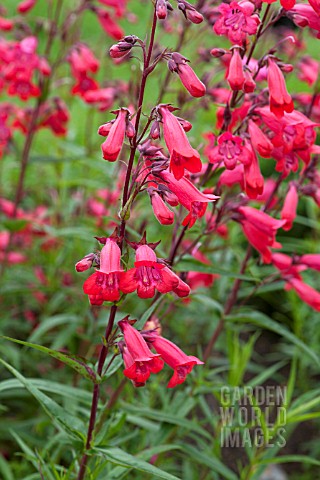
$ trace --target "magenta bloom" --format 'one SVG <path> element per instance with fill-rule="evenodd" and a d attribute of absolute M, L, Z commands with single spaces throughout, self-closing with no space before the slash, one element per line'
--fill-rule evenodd
<path fill-rule="evenodd" d="M 201 171 L 202 165 L 199 154 L 196 150 L 192 148 L 186 136 L 185 132 L 178 119 L 171 113 L 173 108 L 168 105 L 160 105 L 159 110 L 162 117 L 164 138 L 170 154 L 170 168 L 175 178 L 179 180 L 184 176 L 184 168 L 192 173 L 197 173 Z"/>
<path fill-rule="evenodd" d="M 89 300 L 92 305 L 100 305 L 105 301 L 109 301 L 113 302 L 119 300 L 120 296 L 120 291 L 119 284 L 122 273 L 123 274 L 120 262 L 121 254 L 121 250 L 113 239 L 108 238 L 100 253 L 100 268 L 94 273 L 84 282 L 83 289 L 85 294 L 89 295 Z"/>
<path fill-rule="evenodd" d="M 253 120 L 249 120 L 249 125 L 248 130 L 250 135 L 250 139 L 254 150 L 258 152 L 261 157 L 266 158 L 270 158 L 274 147 L 269 139 L 258 126 Z"/>
<path fill-rule="evenodd" d="M 202 217 L 205 213 L 207 208 L 207 204 L 215 200 L 220 197 L 209 194 L 205 194 L 199 191 L 188 179 L 184 177 L 178 180 L 167 170 L 163 170 L 160 175 L 161 177 L 166 183 L 171 192 L 178 198 L 180 204 L 190 211 L 189 213 L 182 223 L 185 227 L 186 224 L 190 228 L 193 226 L 197 219 Z"/>
<path fill-rule="evenodd" d="M 305 283 L 301 280 L 292 276 L 291 278 L 287 279 L 287 283 L 286 288 L 289 289 L 293 288 L 301 299 L 315 310 L 320 311 L 320 293 L 314 289 L 309 285 Z"/>
<path fill-rule="evenodd" d="M 130 379 L 136 384 L 140 386 L 144 385 L 151 373 L 158 373 L 163 367 L 164 363 L 159 354 L 155 354 L 151 352 L 146 342 L 139 332 L 125 320 L 121 320 L 118 325 L 123 333 L 125 342 L 126 344 L 127 352 L 124 356 L 125 366 L 124 375 Z"/>
<path fill-rule="evenodd" d="M 221 15 L 214 25 L 214 31 L 219 35 L 226 35 L 232 43 L 240 45 L 246 41 L 246 36 L 256 34 L 258 26 L 260 22 L 258 16 L 253 14 L 255 8 L 254 4 L 248 1 L 244 1 L 236 2 L 234 1 L 229 4 L 224 3 L 220 4 L 219 9 Z"/>
<path fill-rule="evenodd" d="M 150 193 L 150 197 L 153 210 L 155 216 L 161 225 L 169 225 L 173 224 L 174 220 L 174 214 L 165 203 L 164 201 L 157 191 L 156 192 L 155 190 Z"/>
<path fill-rule="evenodd" d="M 296 216 L 298 203 L 299 197 L 298 199 L 298 194 L 296 185 L 292 182 L 290 186 L 284 201 L 283 207 L 281 213 L 281 219 L 286 221 L 282 228 L 286 231 L 291 230 L 293 222 Z"/>
<path fill-rule="evenodd" d="M 182 83 L 188 91 L 193 97 L 200 97 L 204 96 L 206 92 L 206 88 L 204 84 L 200 80 L 195 73 L 188 63 L 190 61 L 177 52 L 173 52 L 169 61 L 168 66 L 171 72 L 176 72 L 179 76 Z"/>
<path fill-rule="evenodd" d="M 120 289 L 125 293 L 130 293 L 136 290 L 139 297 L 142 298 L 150 298 L 154 296 L 156 290 L 163 294 L 173 291 L 179 286 L 179 277 L 163 264 L 158 262 L 155 252 L 147 245 L 140 245 L 137 249 L 134 267 L 123 274 L 120 280 Z"/>
<path fill-rule="evenodd" d="M 23 14 L 29 12 L 35 5 L 37 1 L 38 0 L 23 0 L 22 3 L 21 1 L 17 7 L 17 10 L 18 12 Z"/>
<path fill-rule="evenodd" d="M 240 221 L 243 231 L 251 245 L 262 255 L 263 262 L 267 263 L 271 263 L 272 257 L 270 247 L 274 247 L 277 248 L 281 246 L 275 239 L 277 231 L 280 228 L 286 223 L 285 220 L 278 220 L 271 217 L 262 211 L 251 207 L 245 206 L 247 207 L 239 207 L 238 210 L 242 217 L 239 221 Z"/>
<path fill-rule="evenodd" d="M 152 346 L 161 356 L 166 363 L 173 369 L 174 369 L 174 373 L 168 384 L 168 388 L 172 388 L 177 385 L 181 384 L 185 381 L 187 376 L 192 370 L 195 365 L 199 365 L 205 363 L 194 356 L 189 356 L 184 353 L 179 347 L 172 342 L 160 336 L 154 335 L 152 338 Z"/>
<path fill-rule="evenodd" d="M 231 89 L 234 91 L 242 90 L 244 85 L 245 79 L 243 68 L 242 59 L 240 55 L 239 48 L 233 47 L 232 54 L 228 70 L 227 80 L 229 84 Z"/>
<path fill-rule="evenodd" d="M 294 109 L 294 105 L 291 97 L 286 88 L 285 80 L 283 75 L 275 60 L 269 57 L 268 62 L 268 83 L 269 93 L 270 109 L 272 113 L 274 113 L 277 118 L 281 118 L 284 116 L 284 112 L 291 113 Z"/>
<path fill-rule="evenodd" d="M 129 112 L 126 108 L 121 108 L 113 113 L 117 113 L 117 117 L 110 129 L 107 138 L 101 147 L 103 154 L 104 159 L 112 162 L 116 161 L 121 151 L 125 136 L 126 129 L 127 119 Z"/>
<path fill-rule="evenodd" d="M 243 145 L 243 139 L 240 137 L 232 135 L 230 132 L 226 132 L 218 137 L 218 146 L 213 148 L 208 151 L 208 156 L 210 163 L 218 163 L 223 161 L 227 169 L 233 170 L 236 166 L 238 161 L 245 165 L 246 164 L 250 164 L 252 160 L 251 152 Z"/>

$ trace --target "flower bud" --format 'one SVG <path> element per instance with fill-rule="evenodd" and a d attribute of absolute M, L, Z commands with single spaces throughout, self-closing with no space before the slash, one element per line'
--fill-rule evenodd
<path fill-rule="evenodd" d="M 109 133 L 113 123 L 114 123 L 114 120 L 107 122 L 107 123 L 100 126 L 98 130 L 98 134 L 102 136 L 107 137 Z"/>
<path fill-rule="evenodd" d="M 91 268 L 93 263 L 95 259 L 95 254 L 91 253 L 87 255 L 86 256 L 76 263 L 75 268 L 77 272 L 82 272 L 87 270 Z"/>
<path fill-rule="evenodd" d="M 126 135 L 128 139 L 133 138 L 135 135 L 135 128 L 131 121 L 128 120 L 126 124 Z"/>
<path fill-rule="evenodd" d="M 159 20 L 163 20 L 166 19 L 167 15 L 167 7 L 166 0 L 157 0 L 156 5 L 156 13 L 157 17 Z"/>
<path fill-rule="evenodd" d="M 226 50 L 225 50 L 221 48 L 212 48 L 214 49 L 210 50 L 210 53 L 213 57 L 218 58 L 223 56 L 227 53 Z"/>
<path fill-rule="evenodd" d="M 160 136 L 160 125 L 158 121 L 154 121 L 151 127 L 150 132 L 150 137 L 153 139 L 158 139 Z"/>

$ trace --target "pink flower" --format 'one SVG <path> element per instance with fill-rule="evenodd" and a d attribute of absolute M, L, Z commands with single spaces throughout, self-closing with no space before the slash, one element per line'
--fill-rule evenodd
<path fill-rule="evenodd" d="M 159 20 L 163 20 L 166 19 L 167 15 L 167 4 L 166 0 L 157 0 L 156 3 L 156 11 L 157 17 Z"/>
<path fill-rule="evenodd" d="M 244 86 L 245 78 L 243 70 L 242 59 L 240 55 L 239 48 L 234 47 L 232 50 L 232 55 L 228 69 L 227 79 L 231 89 L 234 91 L 242 90 L 243 86 Z"/>
<path fill-rule="evenodd" d="M 137 385 L 142 386 L 150 376 L 151 373 L 158 373 L 163 367 L 164 363 L 159 354 L 152 353 L 142 335 L 124 319 L 118 322 L 118 324 L 124 336 L 127 352 L 124 357 L 126 367 L 123 373 Z"/>
<path fill-rule="evenodd" d="M 1 16 L 0 17 L 0 31 L 8 31 L 12 30 L 14 25 L 13 21 L 12 21 Z"/>
<path fill-rule="evenodd" d="M 302 57 L 298 65 L 298 75 L 297 75 L 300 80 L 307 82 L 309 86 L 310 86 L 314 85 L 318 78 L 319 74 L 319 62 L 315 60 L 309 56 L 305 56 L 303 57 Z"/>
<path fill-rule="evenodd" d="M 270 158 L 274 147 L 272 143 L 269 139 L 258 126 L 253 120 L 249 120 L 248 132 L 249 132 L 251 142 L 254 149 L 258 152 L 261 157 L 266 158 Z"/>
<path fill-rule="evenodd" d="M 184 353 L 179 347 L 172 342 L 154 333 L 151 338 L 151 344 L 158 354 L 160 354 L 163 359 L 174 371 L 174 373 L 168 384 L 168 388 L 172 388 L 178 385 L 183 383 L 186 379 L 187 375 L 190 374 L 194 366 L 204 364 L 201 360 L 194 356 L 189 356 Z"/>
<path fill-rule="evenodd" d="M 319 9 L 315 1 L 309 0 L 310 5 L 300 3 L 295 5 L 287 14 L 293 21 L 296 25 L 302 28 L 309 26 L 309 28 L 316 30 L 318 32 L 317 37 L 320 38 L 320 21 L 319 17 L 320 17 Z"/>
<path fill-rule="evenodd" d="M 120 263 L 121 254 L 121 250 L 113 239 L 108 238 L 100 253 L 100 268 L 94 273 L 84 282 L 83 289 L 85 294 L 89 295 L 89 300 L 92 305 L 100 305 L 105 301 L 113 302 L 119 300 L 120 294 L 119 282 L 123 273 Z"/>
<path fill-rule="evenodd" d="M 126 108 L 120 108 L 119 110 L 112 112 L 117 114 L 117 117 L 111 127 L 107 138 L 101 147 L 103 154 L 104 159 L 112 162 L 116 161 L 121 151 L 125 136 L 127 120 L 129 112 Z"/>
<path fill-rule="evenodd" d="M 100 8 L 95 8 L 94 10 L 102 27 L 107 34 L 116 40 L 120 40 L 124 35 L 124 33 L 120 26 L 115 22 L 109 13 L 109 12 Z"/>
<path fill-rule="evenodd" d="M 224 3 L 220 4 L 219 9 L 221 15 L 214 25 L 214 31 L 219 35 L 226 35 L 232 43 L 240 45 L 246 41 L 247 35 L 255 35 L 260 21 L 258 16 L 253 14 L 255 8 L 254 4 L 248 1 L 242 1 L 238 2 L 234 1 L 229 4 Z"/>
<path fill-rule="evenodd" d="M 188 64 L 189 60 L 188 60 L 180 54 L 176 52 L 173 52 L 168 63 L 168 66 L 171 72 L 174 72 L 178 74 L 182 83 L 188 91 L 193 97 L 201 97 L 205 95 L 206 91 L 206 87 L 199 79 L 193 70 Z"/>
<path fill-rule="evenodd" d="M 320 312 L 320 293 L 314 289 L 310 286 L 306 284 L 301 280 L 297 278 L 292 277 L 287 279 L 287 289 L 293 288 L 301 299 L 306 303 L 316 310 Z"/>
<path fill-rule="evenodd" d="M 285 80 L 281 71 L 276 62 L 273 58 L 269 57 L 268 60 L 268 81 L 269 95 L 270 109 L 272 113 L 274 113 L 277 118 L 283 118 L 284 112 L 291 113 L 294 109 L 294 105 L 291 97 L 286 88 Z"/>
<path fill-rule="evenodd" d="M 213 148 L 208 151 L 208 156 L 210 163 L 218 163 L 223 161 L 227 169 L 233 170 L 236 166 L 239 160 L 243 164 L 250 164 L 252 160 L 251 156 L 251 152 L 243 145 L 243 139 L 240 137 L 232 135 L 230 132 L 226 132 L 218 137 L 218 146 Z"/>
<path fill-rule="evenodd" d="M 259 163 L 257 156 L 252 148 L 251 144 L 249 142 L 245 142 L 246 147 L 250 151 L 251 155 L 251 164 L 244 164 L 244 188 L 246 193 L 249 198 L 254 199 L 258 196 L 262 194 L 264 189 L 264 179 L 261 173 Z"/>
<path fill-rule="evenodd" d="M 293 182 L 291 182 L 286 196 L 284 202 L 283 207 L 281 213 L 281 219 L 287 222 L 282 226 L 283 230 L 287 231 L 291 229 L 294 220 L 296 216 L 297 208 L 299 199 L 296 184 Z"/>
<path fill-rule="evenodd" d="M 35 5 L 37 1 L 38 0 L 25 0 L 21 2 L 20 2 L 18 6 L 17 7 L 17 11 L 20 13 L 26 13 L 30 11 Z"/>
<path fill-rule="evenodd" d="M 124 273 L 120 280 L 120 289 L 125 293 L 130 293 L 136 290 L 139 297 L 142 298 L 150 298 L 154 296 L 156 290 L 163 294 L 173 291 L 179 286 L 179 277 L 173 273 L 170 269 L 163 264 L 158 262 L 155 252 L 147 244 L 141 245 L 137 247 L 134 268 L 133 268 Z"/>
<path fill-rule="evenodd" d="M 320 254 L 303 254 L 299 259 L 299 263 L 304 265 L 308 267 L 317 271 L 320 271 Z"/>
<path fill-rule="evenodd" d="M 272 258 L 270 247 L 277 247 L 281 246 L 276 241 L 275 237 L 278 229 L 282 227 L 286 222 L 283 220 L 277 220 L 271 217 L 262 211 L 247 206 L 245 207 L 239 207 L 238 211 L 243 217 L 239 219 L 244 233 L 251 244 L 255 249 L 259 251 L 262 256 L 263 261 L 266 263 L 270 263 Z"/>
<path fill-rule="evenodd" d="M 296 0 L 280 0 L 280 3 L 282 7 L 286 10 L 289 10 L 293 8 L 296 2 Z M 265 2 L 269 4 L 271 4 L 275 2 L 277 0 L 262 0 Z"/>
<path fill-rule="evenodd" d="M 187 217 L 183 220 L 182 224 L 191 228 L 199 217 L 200 218 L 204 215 L 207 208 L 207 204 L 215 200 L 220 197 L 209 194 L 205 194 L 199 191 L 188 179 L 184 177 L 178 180 L 167 170 L 165 170 L 160 173 L 160 177 L 165 181 L 169 189 L 178 199 L 180 204 L 190 211 Z"/>
<path fill-rule="evenodd" d="M 172 113 L 172 107 L 168 105 L 162 105 L 158 108 L 162 118 L 164 138 L 170 154 L 170 171 L 172 171 L 175 178 L 179 180 L 183 177 L 185 169 L 193 173 L 197 173 L 201 171 L 202 165 L 199 154 L 196 150 L 192 148 L 179 121 Z"/>
<path fill-rule="evenodd" d="M 165 225 L 169 225 L 173 224 L 174 220 L 174 213 L 167 206 L 162 198 L 156 190 L 152 190 L 149 193 L 154 214 L 160 224 Z"/>

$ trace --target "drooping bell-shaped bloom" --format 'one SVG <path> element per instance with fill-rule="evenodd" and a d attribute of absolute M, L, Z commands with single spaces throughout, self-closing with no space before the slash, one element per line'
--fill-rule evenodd
<path fill-rule="evenodd" d="M 270 158 L 274 147 L 272 143 L 255 122 L 249 119 L 248 126 L 248 131 L 250 136 L 250 140 L 254 150 L 258 152 L 261 157 L 266 158 Z"/>
<path fill-rule="evenodd" d="M 35 5 L 37 1 L 38 0 L 24 0 L 18 4 L 17 9 L 18 12 L 23 14 L 29 12 Z"/>
<path fill-rule="evenodd" d="M 185 169 L 193 173 L 197 173 L 201 171 L 202 165 L 199 154 L 196 150 L 192 148 L 179 121 L 172 113 L 172 108 L 168 105 L 162 105 L 158 108 L 162 118 L 164 138 L 170 154 L 170 170 L 178 181 L 183 177 Z"/>
<path fill-rule="evenodd" d="M 297 75 L 300 80 L 307 82 L 309 86 L 312 86 L 317 80 L 319 76 L 320 65 L 318 61 L 309 56 L 303 56 L 299 62 L 298 67 L 298 75 Z"/>
<path fill-rule="evenodd" d="M 276 62 L 273 58 L 269 57 L 268 60 L 268 80 L 270 111 L 274 113 L 277 118 L 283 118 L 284 112 L 291 113 L 294 109 L 294 105 L 291 97 L 287 90 L 284 77 L 281 71 Z"/>
<path fill-rule="evenodd" d="M 247 35 L 255 35 L 260 21 L 258 16 L 254 14 L 255 4 L 247 0 L 238 2 L 234 1 L 229 4 L 223 3 L 220 4 L 219 9 L 221 15 L 215 23 L 214 26 L 214 31 L 219 35 L 226 35 L 232 43 L 240 45 L 246 41 Z"/>
<path fill-rule="evenodd" d="M 320 16 L 319 11 L 319 7 L 317 7 L 317 2 L 312 0 L 308 0 L 310 5 L 300 3 L 295 5 L 287 14 L 293 21 L 296 25 L 302 28 L 307 27 L 307 26 L 312 29 L 318 31 L 317 38 L 320 38 L 320 23 L 319 18 Z"/>
<path fill-rule="evenodd" d="M 146 342 L 140 333 L 133 327 L 132 327 L 128 321 L 124 319 L 117 323 L 123 333 L 128 355 L 126 354 L 124 375 L 138 385 L 144 384 L 150 376 L 151 373 L 158 373 L 163 367 L 164 363 L 159 354 L 155 354 L 151 352 Z"/>
<path fill-rule="evenodd" d="M 169 225 L 173 224 L 174 220 L 174 213 L 167 206 L 162 198 L 156 190 L 154 190 L 149 193 L 154 214 L 160 224 L 165 225 Z"/>
<path fill-rule="evenodd" d="M 245 182 L 244 188 L 246 193 L 249 198 L 254 199 L 258 196 L 262 194 L 264 189 L 264 179 L 261 172 L 258 159 L 252 147 L 250 142 L 245 142 L 246 147 L 251 153 L 251 163 L 244 165 L 244 184 Z"/>
<path fill-rule="evenodd" d="M 94 8 L 94 12 L 96 13 L 101 26 L 108 35 L 116 40 L 121 40 L 121 39 L 124 35 L 124 33 L 120 26 L 117 24 L 108 11 L 100 8 Z"/>
<path fill-rule="evenodd" d="M 168 388 L 172 388 L 178 385 L 183 383 L 186 379 L 187 375 L 190 374 L 194 366 L 204 364 L 201 360 L 194 356 L 189 356 L 184 353 L 179 347 L 172 342 L 156 334 L 155 334 L 150 337 L 152 347 L 155 349 L 158 354 L 160 354 L 166 364 L 170 366 L 174 371 L 174 373 L 168 384 Z"/>
<path fill-rule="evenodd" d="M 0 31 L 9 31 L 13 29 L 14 23 L 14 22 L 1 16 L 0 17 Z"/>
<path fill-rule="evenodd" d="M 282 7 L 286 10 L 289 10 L 293 8 L 296 2 L 296 0 L 280 0 L 280 3 Z M 275 0 L 262 0 L 266 3 L 271 4 L 277 1 Z"/>
<path fill-rule="evenodd" d="M 305 283 L 300 279 L 293 277 L 287 278 L 287 289 L 293 288 L 301 299 L 315 310 L 320 311 L 320 293 L 314 289 L 309 285 Z"/>
<path fill-rule="evenodd" d="M 320 271 L 320 254 L 303 254 L 299 259 L 299 263 L 304 265 L 307 267 L 317 271 Z"/>
<path fill-rule="evenodd" d="M 292 225 L 297 213 L 298 200 L 299 200 L 298 196 L 297 187 L 295 183 L 291 182 L 286 196 L 284 202 L 283 207 L 281 211 L 281 219 L 287 222 L 282 226 L 283 230 L 287 231 L 291 229 Z"/>
<path fill-rule="evenodd" d="M 119 285 L 123 272 L 120 263 L 121 251 L 114 239 L 108 238 L 100 253 L 100 268 L 94 273 L 84 282 L 83 289 L 85 294 L 89 295 L 89 300 L 92 305 L 100 305 L 105 301 L 109 301 L 113 302 L 119 300 L 120 296 L 120 289 Z"/>
<path fill-rule="evenodd" d="M 156 13 L 157 17 L 159 20 L 163 20 L 166 19 L 167 15 L 167 4 L 166 0 L 157 0 L 156 3 Z"/>
<path fill-rule="evenodd" d="M 123 274 L 120 280 L 120 289 L 125 293 L 130 293 L 136 290 L 139 297 L 142 298 L 152 298 L 154 295 L 156 290 L 161 293 L 164 294 L 174 290 L 179 284 L 179 277 L 176 275 L 167 267 L 163 263 L 159 263 L 154 250 L 147 245 L 141 245 L 137 247 L 134 267 Z"/>
<path fill-rule="evenodd" d="M 77 272 L 82 272 L 87 270 L 91 268 L 93 263 L 95 260 L 95 254 L 91 253 L 81 259 L 81 260 L 76 263 L 75 268 Z"/>
<path fill-rule="evenodd" d="M 270 247 L 276 248 L 281 246 L 276 241 L 275 237 L 278 229 L 282 227 L 285 223 L 285 220 L 278 220 L 271 217 L 264 212 L 248 206 L 238 207 L 238 211 L 243 217 L 239 219 L 244 233 L 251 244 L 262 256 L 263 261 L 266 263 L 270 263 L 272 257 Z"/>
<path fill-rule="evenodd" d="M 206 92 L 206 88 L 204 84 L 200 80 L 195 73 L 188 63 L 190 61 L 177 52 L 173 52 L 168 63 L 168 67 L 170 71 L 178 74 L 182 83 L 188 91 L 193 97 L 200 97 L 204 96 Z"/>
<path fill-rule="evenodd" d="M 289 275 L 301 279 L 300 272 L 308 268 L 299 264 L 294 264 L 292 257 L 282 253 L 278 252 L 272 254 L 271 263 L 281 272 L 281 276 L 285 278 Z"/>
<path fill-rule="evenodd" d="M 246 164 L 250 164 L 252 160 L 251 152 L 243 145 L 243 140 L 241 137 L 232 135 L 232 132 L 225 132 L 218 137 L 218 146 L 208 150 L 208 156 L 210 163 L 218 163 L 223 161 L 227 169 L 233 170 L 237 166 L 238 161 L 245 165 Z"/>
<path fill-rule="evenodd" d="M 232 55 L 228 69 L 227 80 L 229 84 L 231 89 L 234 91 L 242 90 L 245 80 L 243 69 L 242 58 L 241 59 L 239 48 L 234 47 L 232 51 Z"/>
<path fill-rule="evenodd" d="M 101 146 L 102 151 L 104 159 L 112 162 L 116 161 L 121 151 L 125 136 L 127 120 L 129 112 L 126 108 L 121 108 L 113 113 L 117 113 L 117 117 L 111 127 L 107 138 Z"/>
<path fill-rule="evenodd" d="M 246 93 L 250 93 L 254 92 L 255 88 L 256 88 L 256 84 L 250 71 L 248 68 L 244 68 L 244 78 L 243 91 Z"/>
<path fill-rule="evenodd" d="M 164 170 L 159 175 L 165 182 L 171 192 L 176 195 L 180 204 L 186 208 L 189 212 L 189 213 L 182 223 L 185 227 L 187 224 L 190 229 L 193 226 L 197 219 L 202 217 L 204 215 L 207 208 L 207 204 L 215 200 L 220 197 L 209 194 L 205 194 L 199 191 L 188 179 L 184 177 L 178 180 L 168 170 Z"/>

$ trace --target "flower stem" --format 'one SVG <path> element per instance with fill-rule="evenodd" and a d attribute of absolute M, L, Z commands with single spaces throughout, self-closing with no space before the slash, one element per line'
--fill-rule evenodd
<path fill-rule="evenodd" d="M 98 365 L 97 372 L 99 376 L 102 374 L 103 367 L 108 353 L 108 340 L 111 334 L 114 324 L 117 307 L 116 305 L 113 305 L 110 310 L 109 319 L 105 334 L 105 344 L 101 348 L 98 361 Z M 89 423 L 85 448 L 87 451 L 90 447 L 92 438 L 96 420 L 98 404 L 100 392 L 100 384 L 95 384 L 94 386 Z M 80 464 L 80 468 L 77 480 L 83 480 L 85 473 L 88 460 L 88 454 L 85 452 L 82 457 Z"/>

